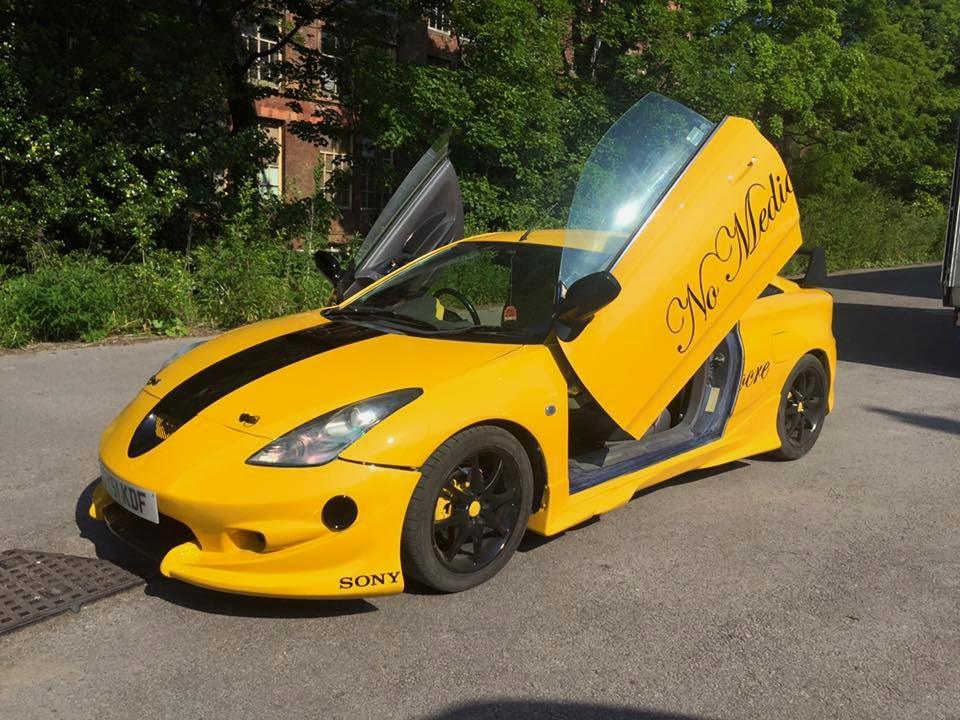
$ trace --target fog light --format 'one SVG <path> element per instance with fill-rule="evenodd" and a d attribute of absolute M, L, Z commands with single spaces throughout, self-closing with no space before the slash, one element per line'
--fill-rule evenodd
<path fill-rule="evenodd" d="M 358 510 L 356 503 L 350 498 L 346 496 L 336 496 L 328 501 L 325 505 L 322 511 L 322 521 L 328 528 L 334 531 L 341 531 L 351 526 L 357 518 Z"/>
<path fill-rule="evenodd" d="M 266 541 L 264 535 L 260 532 L 237 529 L 228 529 L 228 535 L 235 546 L 243 550 L 247 550 L 260 553 L 264 551 L 266 546 Z"/>

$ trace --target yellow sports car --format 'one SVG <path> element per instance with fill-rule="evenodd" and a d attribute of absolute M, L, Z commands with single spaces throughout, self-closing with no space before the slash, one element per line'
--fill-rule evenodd
<path fill-rule="evenodd" d="M 716 124 L 661 95 L 647 95 L 611 127 L 592 153 L 577 184 L 565 229 L 494 233 L 462 240 L 463 214 L 457 179 L 442 143 L 435 145 L 405 179 L 348 268 L 324 253 L 316 259 L 344 299 L 338 306 L 250 325 L 199 344 L 162 367 L 106 430 L 99 449 L 102 471 L 90 512 L 131 544 L 158 558 L 163 575 L 210 588 L 267 596 L 337 598 L 399 593 L 410 578 L 442 591 L 461 591 L 491 578 L 506 564 L 526 531 L 551 536 L 627 503 L 638 490 L 686 472 L 769 451 L 793 460 L 813 447 L 834 400 L 835 356 L 830 295 L 777 276 L 801 245 L 797 199 L 781 159 L 750 121 L 729 116 Z"/>

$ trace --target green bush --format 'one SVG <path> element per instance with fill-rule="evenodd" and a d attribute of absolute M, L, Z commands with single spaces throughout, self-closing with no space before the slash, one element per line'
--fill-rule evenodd
<path fill-rule="evenodd" d="M 196 248 L 190 256 L 163 250 L 147 250 L 137 263 L 111 263 L 103 258 L 86 255 L 69 255 L 44 261 L 32 272 L 14 276 L 0 265 L 0 347 L 14 347 L 37 341 L 95 340 L 117 333 L 183 334 L 200 324 L 224 328 L 325 305 L 329 302 L 331 287 L 315 269 L 309 252 L 292 251 L 274 217 L 253 202 L 244 202 L 223 229 L 219 241 Z M 825 247 L 830 269 L 889 266 L 939 260 L 946 218 L 944 209 L 912 206 L 866 185 L 800 199 L 805 244 Z M 480 303 L 497 294 L 494 290 L 506 281 L 506 269 L 489 262 L 478 267 L 460 268 L 457 283 Z"/>
<path fill-rule="evenodd" d="M 242 190 L 237 211 L 227 222 L 219 239 L 214 243 L 198 248 L 193 258 L 195 294 L 199 314 L 205 320 L 221 327 L 231 327 L 323 304 L 330 289 L 315 269 L 312 258 L 308 253 L 291 251 L 285 238 L 297 225 L 296 208 L 263 198 L 252 184 Z"/>
<path fill-rule="evenodd" d="M 194 258 L 194 276 L 197 305 L 201 317 L 221 327 L 231 327 L 324 304 L 331 289 L 314 268 L 312 259 L 307 253 L 293 252 L 277 241 L 271 242 L 262 241 L 247 245 L 226 238 L 212 246 L 199 248 Z"/>
<path fill-rule="evenodd" d="M 116 333 L 143 333 L 180 336 L 199 324 L 226 328 L 266 318 L 323 306 L 330 296 L 330 286 L 314 268 L 310 254 L 291 250 L 279 240 L 245 243 L 238 237 L 229 237 L 209 247 L 199 247 L 191 258 L 165 251 L 152 251 L 141 263 L 115 264 L 100 258 L 79 255 L 62 257 L 41 266 L 35 271 L 4 280 L 0 275 L 0 347 L 15 347 L 38 341 L 94 341 Z"/>
<path fill-rule="evenodd" d="M 0 348 L 18 347 L 29 342 L 29 337 L 19 326 L 17 320 L 18 299 L 14 293 L 12 284 L 4 282 L 0 276 Z"/>
<path fill-rule="evenodd" d="M 193 281 L 184 256 L 163 250 L 149 254 L 142 263 L 114 266 L 112 276 L 118 300 L 118 306 L 123 315 L 122 329 L 129 332 L 149 332 L 171 336 L 186 334 L 187 328 L 197 320 L 193 294 Z"/>
<path fill-rule="evenodd" d="M 866 184 L 857 184 L 846 189 L 799 199 L 804 245 L 825 247 L 829 270 L 893 266 L 940 260 L 942 252 L 946 222 L 946 210 L 942 207 L 925 208 L 910 205 Z"/>
<path fill-rule="evenodd" d="M 108 263 L 101 258 L 79 257 L 65 257 L 48 262 L 32 273 L 5 281 L 3 285 L 3 329 L 0 333 L 15 345 L 29 341 L 97 340 L 116 330 L 120 324 L 117 312 L 118 302 Z"/>

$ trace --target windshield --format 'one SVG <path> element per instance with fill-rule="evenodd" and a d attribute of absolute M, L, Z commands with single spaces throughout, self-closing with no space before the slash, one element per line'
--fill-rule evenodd
<path fill-rule="evenodd" d="M 580 176 L 568 217 L 565 245 L 560 271 L 561 281 L 566 288 L 583 276 L 610 268 L 653 211 L 707 138 L 715 125 L 702 116 L 667 98 L 651 92 L 629 109 L 607 132 L 593 150 Z"/>
<path fill-rule="evenodd" d="M 327 317 L 379 324 L 390 329 L 410 334 L 504 343 L 541 343 L 551 327 L 557 288 L 556 283 L 563 251 L 561 247 L 523 243 L 479 241 L 460 243 L 396 272 L 382 283 L 344 307 L 327 311 Z"/>

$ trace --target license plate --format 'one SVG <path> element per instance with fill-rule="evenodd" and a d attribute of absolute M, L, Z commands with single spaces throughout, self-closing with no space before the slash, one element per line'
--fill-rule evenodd
<path fill-rule="evenodd" d="M 103 485 L 108 494 L 119 504 L 127 510 L 136 515 L 153 523 L 159 524 L 159 517 L 156 494 L 132 484 L 118 478 L 101 465 L 101 476 Z"/>

